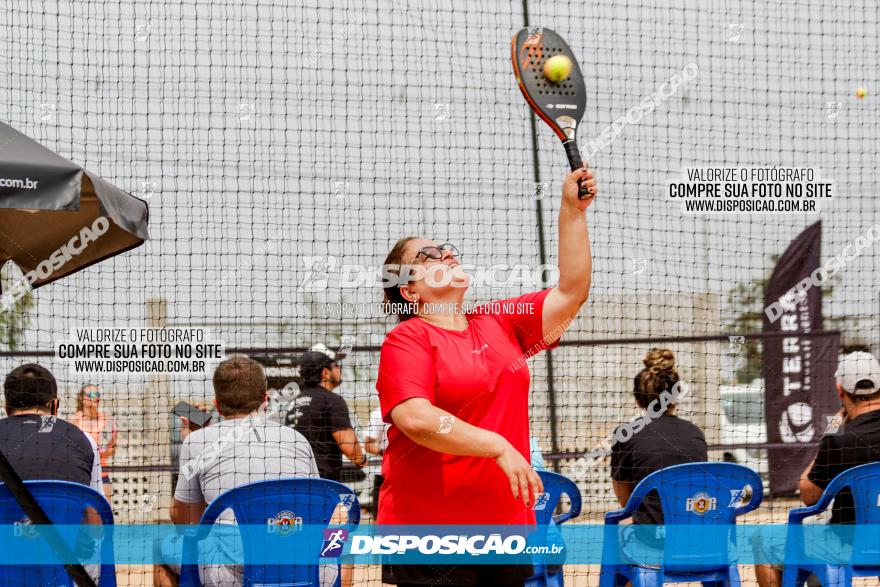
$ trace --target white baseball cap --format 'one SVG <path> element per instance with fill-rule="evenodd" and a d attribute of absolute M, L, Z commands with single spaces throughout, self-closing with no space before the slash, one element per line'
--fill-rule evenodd
<path fill-rule="evenodd" d="M 318 343 L 309 348 L 309 352 L 316 352 L 321 353 L 329 357 L 331 361 L 341 361 L 347 354 L 343 352 L 334 352 L 329 349 L 326 345 Z"/>
<path fill-rule="evenodd" d="M 853 395 L 870 395 L 880 390 L 880 364 L 874 356 L 867 352 L 857 351 L 845 355 L 840 361 L 835 376 L 837 381 L 846 392 Z M 871 381 L 871 387 L 856 389 L 856 385 L 863 380 Z"/>

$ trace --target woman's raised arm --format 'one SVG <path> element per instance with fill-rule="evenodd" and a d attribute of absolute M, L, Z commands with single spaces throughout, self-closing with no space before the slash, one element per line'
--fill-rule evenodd
<path fill-rule="evenodd" d="M 595 200 L 597 192 L 596 182 L 589 168 L 584 168 L 573 171 L 567 175 L 563 183 L 562 198 L 559 215 L 559 249 L 558 254 L 559 284 L 548 293 L 544 303 L 542 318 L 542 332 L 545 344 L 551 344 L 561 336 L 588 297 L 591 283 L 592 261 L 586 215 L 586 210 Z M 586 185 L 590 197 L 583 200 L 578 199 L 579 184 Z"/>

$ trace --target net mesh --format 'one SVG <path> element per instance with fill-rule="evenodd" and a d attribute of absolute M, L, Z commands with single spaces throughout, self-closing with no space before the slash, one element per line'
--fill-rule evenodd
<path fill-rule="evenodd" d="M 675 2 L 453 2 L 418 5 L 398 2 L 294 3 L 248 0 L 59 3 L 8 0 L 0 11 L 0 112 L 10 126 L 150 203 L 150 239 L 144 246 L 35 291 L 3 320 L 7 351 L 0 361 L 4 372 L 31 360 L 48 367 L 59 381 L 61 418 L 74 419 L 80 386 L 94 382 L 103 392 L 99 409 L 117 426 L 115 453 L 106 461 L 116 522 L 167 523 L 182 429 L 171 409 L 180 400 L 211 407 L 211 373 L 158 375 L 144 373 L 78 374 L 52 350 L 76 328 L 197 328 L 268 366 L 271 410 L 289 402 L 296 355 L 315 344 L 348 349 L 339 389 L 361 441 L 378 402 L 375 389 L 380 345 L 395 322 L 380 312 L 381 288 L 369 280 L 397 238 L 411 234 L 456 244 L 464 261 L 482 267 L 524 265 L 533 280 L 473 285 L 468 303 L 502 299 L 542 288 L 537 267 L 556 264 L 561 181 L 567 169 L 559 142 L 539 120 L 533 142 L 530 114 L 514 83 L 509 60 L 510 35 L 527 24 L 549 26 L 565 37 L 578 57 L 587 82 L 587 109 L 578 134 L 583 148 L 691 62 L 700 74 L 589 156 L 601 197 L 588 214 L 593 258 L 592 296 L 565 335 L 563 347 L 531 360 L 530 424 L 548 466 L 576 478 L 585 500 L 581 520 L 598 523 L 616 505 L 607 458 L 575 475 L 570 466 L 638 412 L 630 390 L 648 349 L 662 345 L 676 353 L 678 371 L 693 387 L 677 413 L 703 430 L 712 460 L 734 460 L 768 474 L 764 427 L 761 339 L 728 339 L 728 335 L 761 333 L 762 291 L 776 258 L 805 227 L 821 219 L 823 258 L 837 254 L 877 222 L 877 107 L 880 8 L 873 2 L 781 1 L 768 6 L 730 0 L 685 9 Z M 835 189 L 818 214 L 686 215 L 665 197 L 666 182 L 687 167 L 816 167 Z M 825 329 L 840 329 L 843 348 L 877 351 L 877 257 L 870 250 L 847 263 L 823 290 Z M 752 519 L 784 523 L 795 496 L 768 496 Z M 368 507 L 376 462 L 363 480 L 347 464 L 345 480 Z M 598 567 L 566 567 L 571 584 L 598 584 Z M 149 568 L 119 566 L 116 573 L 131 585 L 150 582 Z M 356 584 L 381 584 L 377 566 L 355 569 Z"/>

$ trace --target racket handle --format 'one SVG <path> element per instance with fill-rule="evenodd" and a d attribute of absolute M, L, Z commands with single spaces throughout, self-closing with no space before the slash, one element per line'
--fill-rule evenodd
<path fill-rule="evenodd" d="M 563 142 L 563 144 L 572 171 L 582 168 L 584 164 L 579 151 L 576 141 L 574 139 Z M 579 199 L 585 199 L 588 195 L 587 187 L 579 186 Z"/>

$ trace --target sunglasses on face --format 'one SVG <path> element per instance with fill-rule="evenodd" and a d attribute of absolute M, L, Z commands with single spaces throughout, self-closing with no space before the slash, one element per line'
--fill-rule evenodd
<path fill-rule="evenodd" d="M 420 260 L 420 256 L 426 259 L 438 260 L 442 259 L 445 253 L 450 253 L 452 257 L 457 258 L 460 256 L 459 250 L 455 246 L 450 243 L 446 243 L 439 245 L 434 245 L 421 248 L 416 255 L 416 261 Z"/>
<path fill-rule="evenodd" d="M 99 392 L 90 392 L 86 394 L 86 397 L 91 400 L 100 400 L 101 398 L 101 393 Z"/>

